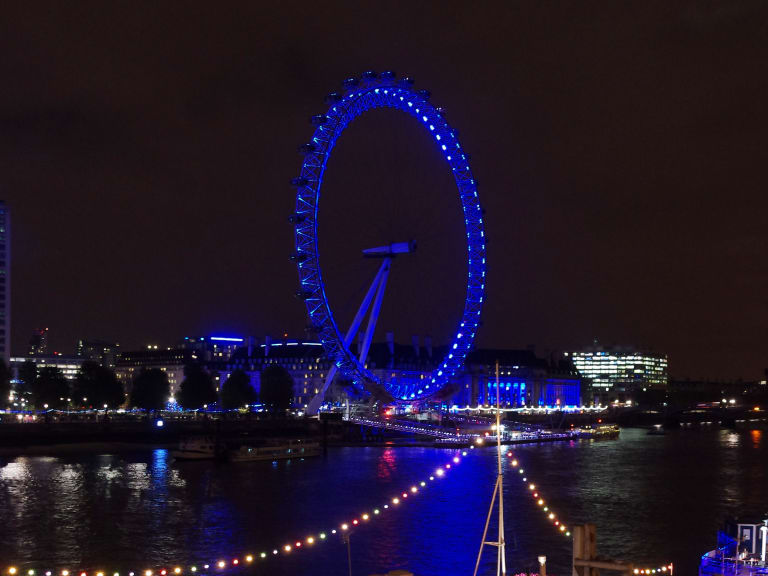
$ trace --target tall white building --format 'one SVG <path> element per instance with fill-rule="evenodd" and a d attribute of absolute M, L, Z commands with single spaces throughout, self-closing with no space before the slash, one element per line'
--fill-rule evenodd
<path fill-rule="evenodd" d="M 668 383 L 668 360 L 666 355 L 642 351 L 627 347 L 606 347 L 596 346 L 567 354 L 581 376 L 590 380 L 594 394 L 604 398 L 621 394 L 630 394 L 645 389 L 665 389 Z"/>
<path fill-rule="evenodd" d="M 10 214 L 6 203 L 0 200 L 0 358 L 1 356 L 8 366 L 10 362 L 11 328 L 11 285 L 10 281 L 11 257 Z"/>

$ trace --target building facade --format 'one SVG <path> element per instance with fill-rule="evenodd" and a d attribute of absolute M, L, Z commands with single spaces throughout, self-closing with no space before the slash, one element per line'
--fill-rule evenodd
<path fill-rule="evenodd" d="M 39 328 L 34 330 L 29 340 L 27 352 L 28 356 L 44 356 L 48 355 L 48 336 L 49 328 Z"/>
<path fill-rule="evenodd" d="M 233 354 L 243 347 L 248 345 L 252 348 L 254 344 L 254 338 L 246 339 L 242 337 L 234 336 L 215 336 L 186 337 L 180 342 L 178 347 L 184 349 L 193 351 L 199 360 L 206 362 L 217 362 L 229 360 Z"/>
<path fill-rule="evenodd" d="M 296 408 L 303 409 L 321 388 L 331 364 L 326 358 L 321 344 L 317 342 L 285 339 L 281 341 L 276 341 L 266 338 L 264 343 L 256 345 L 251 338 L 250 345 L 241 347 L 226 360 L 208 363 L 208 369 L 222 385 L 234 371 L 239 370 L 247 374 L 253 387 L 260 393 L 261 381 L 261 372 L 270 365 L 279 365 L 289 373 L 294 383 L 294 404 Z M 330 401 L 340 402 L 344 392 L 335 385 L 325 397 Z"/>
<path fill-rule="evenodd" d="M 166 373 L 170 387 L 171 398 L 175 396 L 184 378 L 184 367 L 197 359 L 193 351 L 179 348 L 168 348 L 162 349 L 155 346 L 150 346 L 143 350 L 122 352 L 115 366 L 115 373 L 127 395 L 130 394 L 134 380 L 143 369 L 158 369 Z"/>
<path fill-rule="evenodd" d="M 14 378 L 18 378 L 18 369 L 26 362 L 32 362 L 37 367 L 38 371 L 44 368 L 49 367 L 56 368 L 60 370 L 67 380 L 74 381 L 85 359 L 72 356 L 56 355 L 37 355 L 35 356 L 25 356 L 11 357 L 10 364 Z"/>
<path fill-rule="evenodd" d="M 583 378 L 566 362 L 556 362 L 537 356 L 533 350 L 479 349 L 469 353 L 466 361 L 465 372 L 459 379 L 460 389 L 453 399 L 455 404 L 461 406 L 496 405 L 496 363 L 499 363 L 499 402 L 501 406 L 516 408 L 559 408 L 574 407 L 582 405 Z"/>
<path fill-rule="evenodd" d="M 302 410 L 323 387 L 331 365 L 320 342 L 291 339 L 273 340 L 267 336 L 262 343 L 253 338 L 208 337 L 186 338 L 175 349 L 150 346 L 145 350 L 122 353 L 116 367 L 116 374 L 128 393 L 135 378 L 143 368 L 158 368 L 167 373 L 173 396 L 183 381 L 185 366 L 194 363 L 202 365 L 211 375 L 218 390 L 235 371 L 245 372 L 254 390 L 260 393 L 262 371 L 274 364 L 285 369 L 293 380 L 293 403 L 297 410 Z M 495 363 L 500 363 L 500 402 L 504 407 L 561 408 L 581 406 L 583 380 L 568 361 L 555 362 L 538 357 L 532 350 L 499 350 L 483 349 L 474 351 L 468 356 L 465 372 L 459 375 L 430 401 L 451 406 L 474 406 L 496 404 Z M 396 344 L 389 333 L 385 342 L 373 342 L 364 366 L 397 395 L 397 389 L 410 390 L 429 378 L 447 350 L 433 347 L 428 337 L 421 346 L 416 337 L 410 345 Z M 350 400 L 359 400 L 361 395 L 343 377 L 337 376 L 325 394 L 325 405 L 341 406 Z"/>
<path fill-rule="evenodd" d="M 100 340 L 89 340 L 81 339 L 77 341 L 76 352 L 76 356 L 85 360 L 98 363 L 102 366 L 111 369 L 115 369 L 119 354 L 119 343 Z"/>
<path fill-rule="evenodd" d="M 11 247 L 10 212 L 5 202 L 0 201 L 0 356 L 9 366 L 10 358 L 11 332 Z"/>
<path fill-rule="evenodd" d="M 604 347 L 596 345 L 592 348 L 588 348 L 566 354 L 571 360 L 581 376 L 590 381 L 593 396 L 601 402 L 620 401 L 630 401 L 638 391 L 653 390 L 665 390 L 668 384 L 668 360 L 666 355 L 659 354 L 628 347 Z"/>

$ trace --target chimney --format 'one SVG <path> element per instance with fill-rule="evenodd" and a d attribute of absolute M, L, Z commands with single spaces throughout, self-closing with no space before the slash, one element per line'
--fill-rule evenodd
<path fill-rule="evenodd" d="M 425 336 L 424 338 L 424 342 L 428 358 L 432 360 L 432 351 L 433 353 L 432 344 L 432 337 L 430 336 Z"/>
<path fill-rule="evenodd" d="M 266 335 L 265 338 L 264 355 L 265 357 L 269 355 L 270 348 L 272 343 L 272 339 L 270 335 Z"/>
<path fill-rule="evenodd" d="M 419 358 L 420 354 L 419 336 L 417 335 L 412 335 L 412 345 L 416 358 Z"/>

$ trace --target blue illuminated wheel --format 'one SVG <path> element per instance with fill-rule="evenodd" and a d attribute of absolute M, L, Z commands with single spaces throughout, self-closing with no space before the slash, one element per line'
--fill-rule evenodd
<path fill-rule="evenodd" d="M 310 321 L 328 356 L 342 374 L 359 389 L 383 389 L 397 401 L 412 401 L 424 399 L 440 391 L 463 367 L 466 356 L 470 350 L 479 324 L 485 289 L 486 257 L 483 218 L 476 185 L 467 157 L 454 131 L 445 120 L 441 111 L 429 103 L 430 93 L 425 90 L 412 90 L 413 81 L 407 78 L 397 80 L 392 72 L 377 73 L 367 72 L 360 78 L 346 79 L 343 92 L 332 92 L 327 98 L 329 107 L 326 113 L 312 117 L 311 121 L 316 127 L 312 140 L 300 148 L 304 158 L 300 176 L 292 181 L 297 189 L 295 214 L 291 217 L 295 227 L 295 250 L 293 257 L 297 264 L 301 287 L 297 295 L 305 301 Z M 318 208 L 323 177 L 327 162 L 338 138 L 354 119 L 368 111 L 377 108 L 391 108 L 404 112 L 416 120 L 429 134 L 441 152 L 453 175 L 462 206 L 465 223 L 468 272 L 463 314 L 445 356 L 429 378 L 404 388 L 383 382 L 364 366 L 345 343 L 327 299 L 318 252 Z"/>

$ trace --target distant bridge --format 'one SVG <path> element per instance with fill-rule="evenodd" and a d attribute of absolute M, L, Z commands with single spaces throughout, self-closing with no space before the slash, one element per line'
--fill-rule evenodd
<path fill-rule="evenodd" d="M 474 434 L 455 432 L 451 432 L 443 428 L 423 423 L 413 423 L 405 421 L 378 418 L 350 416 L 344 420 L 351 423 L 384 430 L 390 430 L 428 436 L 444 440 L 449 440 L 462 443 L 471 443 L 481 436 L 478 434 Z"/>
<path fill-rule="evenodd" d="M 444 441 L 466 444 L 475 443 L 479 440 L 495 442 L 495 435 L 487 435 L 483 433 L 477 433 L 457 431 L 451 431 L 442 427 L 424 422 L 414 422 L 371 417 L 351 416 L 344 419 L 350 423 L 377 429 L 396 431 L 431 437 Z M 576 429 L 560 432 L 552 432 L 543 430 L 529 431 L 516 431 L 504 430 L 502 434 L 502 443 L 509 444 L 585 438 L 592 438 L 618 435 L 618 429 L 612 426 L 601 426 L 597 428 Z"/>

